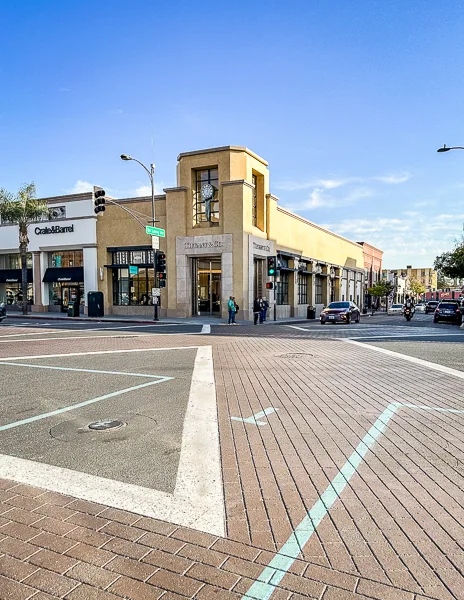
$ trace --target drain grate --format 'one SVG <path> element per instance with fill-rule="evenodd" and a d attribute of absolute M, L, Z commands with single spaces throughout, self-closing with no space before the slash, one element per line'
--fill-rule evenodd
<path fill-rule="evenodd" d="M 126 426 L 125 422 L 115 419 L 104 419 L 89 424 L 87 428 L 96 431 L 101 431 L 114 430 L 119 429 Z"/>
<path fill-rule="evenodd" d="M 300 359 L 313 356 L 313 354 L 301 352 L 297 352 L 295 353 L 286 353 L 276 354 L 275 357 L 287 359 Z"/>

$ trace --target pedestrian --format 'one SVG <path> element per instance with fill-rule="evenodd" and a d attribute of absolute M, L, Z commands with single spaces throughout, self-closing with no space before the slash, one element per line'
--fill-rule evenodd
<path fill-rule="evenodd" d="M 229 316 L 228 321 L 228 325 L 235 324 L 236 324 L 235 319 L 235 311 L 236 313 L 235 306 L 235 301 L 233 296 L 229 296 L 228 306 L 228 310 Z"/>
<path fill-rule="evenodd" d="M 261 321 L 261 323 L 266 322 L 267 312 L 267 311 L 269 307 L 269 303 L 267 299 L 268 298 L 263 298 L 262 301 Z"/>
<path fill-rule="evenodd" d="M 254 321 L 254 325 L 258 324 L 258 319 L 261 323 L 262 300 L 260 296 L 259 296 L 254 300 L 253 307 Z"/>

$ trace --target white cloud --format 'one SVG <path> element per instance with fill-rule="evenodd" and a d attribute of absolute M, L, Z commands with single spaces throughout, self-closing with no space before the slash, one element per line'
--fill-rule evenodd
<path fill-rule="evenodd" d="M 358 183 L 365 184 L 371 182 L 378 182 L 390 185 L 395 185 L 404 183 L 411 178 L 411 173 L 400 171 L 402 172 L 379 176 L 367 177 L 354 176 L 342 178 L 343 177 L 321 178 L 315 179 L 303 182 L 290 181 L 279 183 L 275 186 L 278 189 L 286 191 L 295 191 L 314 188 L 333 189 L 341 187 L 346 185 Z"/>
<path fill-rule="evenodd" d="M 151 196 L 151 185 L 141 185 L 132 192 L 134 195 L 138 197 Z M 164 193 L 162 189 L 163 188 L 161 188 L 155 184 L 154 187 L 154 191 L 155 195 L 159 195 Z"/>
<path fill-rule="evenodd" d="M 356 241 L 365 241 L 371 243 L 384 251 L 384 267 L 389 268 L 396 268 L 410 264 L 420 267 L 432 266 L 436 256 L 453 247 L 455 239 L 460 237 L 464 214 L 453 214 L 445 213 L 434 215 L 425 215 L 408 211 L 397 217 L 368 219 L 364 218 L 348 219 L 338 222 L 327 223 L 322 226 Z"/>
<path fill-rule="evenodd" d="M 344 196 L 336 197 L 328 193 L 327 190 L 321 187 L 316 187 L 311 192 L 307 198 L 297 203 L 288 203 L 284 205 L 291 210 L 296 211 L 301 211 L 318 209 L 337 208 L 345 206 L 349 206 L 355 204 L 361 199 L 375 196 L 375 191 L 366 187 L 355 188 L 350 192 Z"/>
<path fill-rule="evenodd" d="M 396 185 L 399 184 L 404 183 L 411 178 L 411 173 L 403 172 L 398 174 L 390 174 L 385 176 L 381 176 L 372 178 L 374 180 L 379 181 L 383 183 Z"/>
<path fill-rule="evenodd" d="M 66 193 L 71 194 L 76 194 L 83 193 L 91 191 L 93 191 L 93 184 L 90 183 L 84 180 L 77 180 L 72 189 L 66 190 Z"/>
<path fill-rule="evenodd" d="M 123 114 L 123 110 L 119 108 L 114 108 L 116 109 L 111 109 L 109 112 L 110 115 L 118 115 Z"/>

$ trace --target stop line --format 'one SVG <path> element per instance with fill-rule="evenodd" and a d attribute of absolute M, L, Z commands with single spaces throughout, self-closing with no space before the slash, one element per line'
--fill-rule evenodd
<path fill-rule="evenodd" d="M 306 332 L 315 337 L 330 338 L 340 338 L 344 339 L 349 338 L 361 339 L 368 338 L 398 338 L 441 337 L 464 336 L 464 331 L 458 330 L 445 330 L 432 327 L 416 327 L 396 325 L 364 325 L 360 324 L 353 327 L 339 326 L 334 325 L 328 327 L 324 326 L 316 329 L 314 326 L 304 326 L 288 325 L 287 327 L 292 329 Z"/>

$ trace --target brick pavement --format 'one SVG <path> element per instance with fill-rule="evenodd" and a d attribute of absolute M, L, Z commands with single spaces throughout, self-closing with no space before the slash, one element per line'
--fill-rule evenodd
<path fill-rule="evenodd" d="M 91 340 L 75 344 L 75 350 L 153 347 L 213 344 L 228 538 L 218 537 L 3 480 L 0 486 L 0 598 L 139 599 L 162 598 L 239 598 L 246 592 L 330 482 L 382 410 L 392 401 L 419 402 L 461 409 L 459 379 L 337 341 L 308 339 L 306 333 L 259 330 L 248 328 L 216 328 L 214 336 Z M 464 598 L 463 473 L 462 447 L 464 417 L 405 410 L 395 416 L 331 510 L 276 588 L 273 600 L 304 597 L 332 600 L 372 598 L 407 600 Z M 15 346 L 14 355 L 69 352 L 69 341 L 22 347 Z M 271 406 L 280 409 L 267 417 L 265 427 L 230 420 L 230 416 L 247 417 Z M 12 355 L 11 348 L 0 348 L 2 355 Z M 439 401 L 437 390 L 448 400 Z"/>

